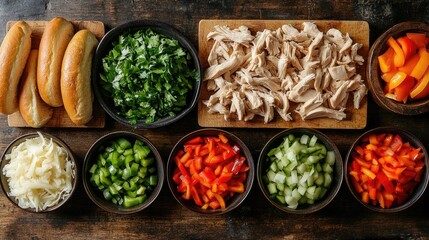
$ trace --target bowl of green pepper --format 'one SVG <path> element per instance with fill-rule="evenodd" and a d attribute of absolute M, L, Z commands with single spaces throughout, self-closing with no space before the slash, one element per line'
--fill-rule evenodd
<path fill-rule="evenodd" d="M 164 181 L 164 165 L 161 157 L 155 146 L 146 138 L 134 133 L 123 131 L 117 131 L 103 136 L 94 143 L 86 154 L 82 171 L 83 184 L 86 192 L 90 199 L 98 206 L 106 211 L 121 214 L 129 214 L 138 212 L 146 208 L 156 199 L 160 192 Z"/>
<path fill-rule="evenodd" d="M 95 52 L 92 67 L 92 84 L 95 96 L 103 109 L 115 120 L 125 125 L 135 128 L 156 128 L 171 124 L 181 119 L 191 111 L 196 105 L 200 91 L 202 71 L 201 65 L 197 51 L 190 41 L 176 29 L 162 22 L 150 20 L 137 20 L 120 25 L 110 30 L 100 42 Z"/>

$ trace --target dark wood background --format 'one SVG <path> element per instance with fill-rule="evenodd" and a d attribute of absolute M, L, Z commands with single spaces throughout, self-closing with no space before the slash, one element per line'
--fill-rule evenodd
<path fill-rule="evenodd" d="M 137 214 L 126 216 L 107 213 L 91 202 L 80 183 L 77 191 L 69 203 L 57 212 L 46 214 L 31 214 L 17 208 L 8 201 L 4 194 L 0 192 L 0 239 L 149 239 L 317 239 L 321 238 L 334 239 L 393 239 L 429 239 L 429 195 L 428 190 L 417 203 L 407 210 L 392 214 L 383 214 L 369 211 L 358 203 L 349 192 L 344 182 L 336 198 L 324 210 L 308 215 L 296 215 L 281 213 L 268 204 L 255 180 L 250 194 L 240 207 L 226 215 L 214 216 L 199 215 L 181 207 L 172 196 L 166 184 L 157 200 L 147 209 Z M 6 22 L 12 20 L 49 20 L 56 16 L 61 16 L 70 20 L 98 20 L 104 22 L 107 30 L 119 24 L 138 19 L 156 19 L 174 25 L 197 45 L 198 24 L 201 19 L 239 19 L 360 20 L 369 22 L 371 43 L 386 29 L 402 21 L 428 21 L 429 5 L 427 0 L 397 0 L 391 1 L 345 0 L 268 1 L 200 0 L 196 1 L 184 0 L 129 0 L 125 1 L 117 0 L 40 0 L 1 0 L 0 5 L 0 39 L 4 38 Z M 199 128 L 197 121 L 197 112 L 195 108 L 192 113 L 174 125 L 152 130 L 133 129 L 121 126 L 108 117 L 105 129 L 41 129 L 61 138 L 71 147 L 81 164 L 86 151 L 95 140 L 105 134 L 117 130 L 126 130 L 139 133 L 149 138 L 158 148 L 165 162 L 173 145 L 184 135 Z M 403 116 L 384 111 L 369 98 L 368 125 L 364 130 L 323 130 L 338 146 L 344 158 L 352 142 L 365 130 L 381 126 L 392 126 L 411 131 L 429 147 L 429 114 L 411 117 Z M 257 159 L 264 143 L 282 129 L 227 129 L 242 139 L 252 151 L 253 157 Z M 24 128 L 9 128 L 6 116 L 0 116 L 0 152 L 4 150 L 8 143 L 18 136 L 35 130 Z"/>

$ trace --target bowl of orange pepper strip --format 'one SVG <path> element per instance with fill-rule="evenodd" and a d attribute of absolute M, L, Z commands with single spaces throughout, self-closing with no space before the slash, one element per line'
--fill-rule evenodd
<path fill-rule="evenodd" d="M 198 213 L 211 214 L 222 214 L 231 211 L 240 205 L 249 193 L 253 183 L 254 177 L 254 163 L 251 153 L 245 144 L 238 137 L 224 130 L 211 128 L 197 130 L 188 134 L 178 141 L 171 151 L 167 165 L 167 179 L 168 185 L 174 197 L 182 206 Z"/>
<path fill-rule="evenodd" d="M 422 142 L 408 131 L 389 127 L 380 127 L 368 131 L 359 137 L 353 144 L 348 152 L 345 164 L 345 178 L 347 186 L 355 198 L 362 204 L 369 209 L 379 212 L 396 212 L 404 210 L 411 206 L 419 199 L 426 189 L 428 182 L 428 154 Z"/>
<path fill-rule="evenodd" d="M 382 107 L 393 112 L 405 115 L 417 115 L 429 111 L 429 50 L 427 49 L 429 45 L 429 24 L 420 22 L 403 22 L 393 26 L 376 39 L 371 48 L 369 53 L 367 69 L 367 80 L 369 89 L 375 102 Z"/>

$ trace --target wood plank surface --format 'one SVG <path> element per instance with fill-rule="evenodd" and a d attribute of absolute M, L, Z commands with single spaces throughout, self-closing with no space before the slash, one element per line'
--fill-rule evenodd
<path fill-rule="evenodd" d="M 54 112 L 52 118 L 43 126 L 46 127 L 77 128 L 101 128 L 105 127 L 105 113 L 96 100 L 94 100 L 93 111 L 93 117 L 87 124 L 83 125 L 77 125 L 72 122 L 64 108 L 65 107 L 60 107 L 54 108 Z M 75 32 L 82 29 L 87 29 L 91 31 L 96 37 L 100 41 L 105 34 L 105 30 L 103 22 L 99 21 L 71 21 L 75 29 Z M 31 37 L 32 37 L 32 49 L 38 49 L 42 35 L 46 25 L 50 21 L 26 21 L 33 30 Z M 12 114 L 8 115 L 8 127 L 30 127 L 25 121 L 19 111 Z M 9 21 L 6 25 L 6 29 L 9 30 L 16 21 Z"/>
<path fill-rule="evenodd" d="M 338 129 L 364 129 L 367 123 L 367 96 L 362 100 L 360 108 L 356 110 L 353 106 L 353 97 L 349 98 L 346 109 L 346 119 L 339 121 L 334 119 L 322 118 L 307 120 L 303 120 L 294 110 L 298 104 L 290 102 L 290 110 L 293 120 L 288 122 L 283 120 L 276 112 L 273 122 L 264 123 L 263 118 L 258 116 L 251 120 L 246 122 L 232 119 L 228 121 L 224 121 L 224 116 L 220 114 L 212 114 L 208 113 L 208 108 L 201 102 L 208 99 L 213 92 L 207 90 L 207 81 L 203 81 L 201 92 L 198 104 L 198 122 L 201 127 L 221 127 L 228 128 L 232 127 L 249 128 L 284 128 L 301 127 L 322 128 L 327 129 L 331 128 Z M 264 29 L 275 30 L 285 24 L 290 24 L 301 31 L 303 20 L 253 20 L 233 19 L 226 20 L 222 19 L 216 20 L 205 19 L 200 21 L 199 25 L 198 42 L 200 58 L 204 69 L 209 67 L 207 59 L 214 42 L 213 40 L 208 41 L 207 38 L 208 33 L 214 30 L 214 25 L 227 26 L 232 30 L 242 25 L 248 27 L 254 36 L 257 31 L 263 31 Z M 316 24 L 320 31 L 326 33 L 329 29 L 334 28 L 339 29 L 343 34 L 348 33 L 354 42 L 364 44 L 358 53 L 367 59 L 369 48 L 369 26 L 367 22 L 363 21 L 337 21 L 307 20 Z M 358 66 L 357 72 L 365 79 L 365 65 Z"/>

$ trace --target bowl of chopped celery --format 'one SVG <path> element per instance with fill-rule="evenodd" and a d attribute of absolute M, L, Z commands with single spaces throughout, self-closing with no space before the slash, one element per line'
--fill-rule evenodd
<path fill-rule="evenodd" d="M 78 164 L 73 154 L 67 144 L 57 137 L 46 133 L 36 132 L 22 135 L 11 142 L 6 148 L 1 158 L 1 185 L 5 195 L 13 204 L 26 211 L 36 213 L 44 213 L 56 210 L 63 206 L 72 196 L 75 191 L 78 180 Z"/>
<path fill-rule="evenodd" d="M 390 127 L 378 127 L 367 131 L 357 138 L 350 148 L 345 161 L 345 181 L 349 190 L 356 200 L 364 206 L 369 209 L 376 212 L 397 212 L 402 211 L 412 206 L 423 194 L 428 184 L 429 179 L 428 172 L 428 154 L 424 145 L 419 139 L 410 132 L 401 129 Z"/>
<path fill-rule="evenodd" d="M 320 210 L 326 206 L 334 199 L 340 188 L 343 177 L 343 168 L 341 155 L 335 144 L 325 135 L 317 130 L 306 128 L 292 128 L 281 132 L 270 139 L 263 148 L 260 154 L 257 166 L 257 177 L 258 183 L 264 195 L 273 206 L 287 213 L 306 214 L 312 213 Z"/>
<path fill-rule="evenodd" d="M 164 176 L 164 166 L 161 157 L 156 148 L 147 138 L 134 133 L 123 131 L 118 131 L 103 136 L 94 143 L 86 154 L 82 171 L 83 182 L 86 193 L 95 204 L 107 211 L 120 214 L 129 214 L 138 212 L 149 206 L 156 198 L 160 192 L 163 184 Z"/>
<path fill-rule="evenodd" d="M 92 84 L 96 98 L 104 110 L 115 120 L 125 125 L 135 128 L 156 128 L 171 124 L 186 116 L 196 105 L 200 91 L 202 70 L 197 50 L 188 39 L 177 30 L 163 22 L 148 20 L 137 20 L 120 25 L 110 30 L 103 38 L 98 46 L 94 55 L 92 70 Z"/>
<path fill-rule="evenodd" d="M 254 165 L 252 156 L 250 151 L 245 144 L 236 136 L 224 130 L 211 128 L 195 130 L 179 140 L 173 148 L 170 154 L 166 169 L 167 181 L 169 187 L 175 199 L 184 207 L 197 213 L 214 215 L 227 213 L 237 208 L 245 199 L 249 193 L 253 184 L 254 176 Z"/>

